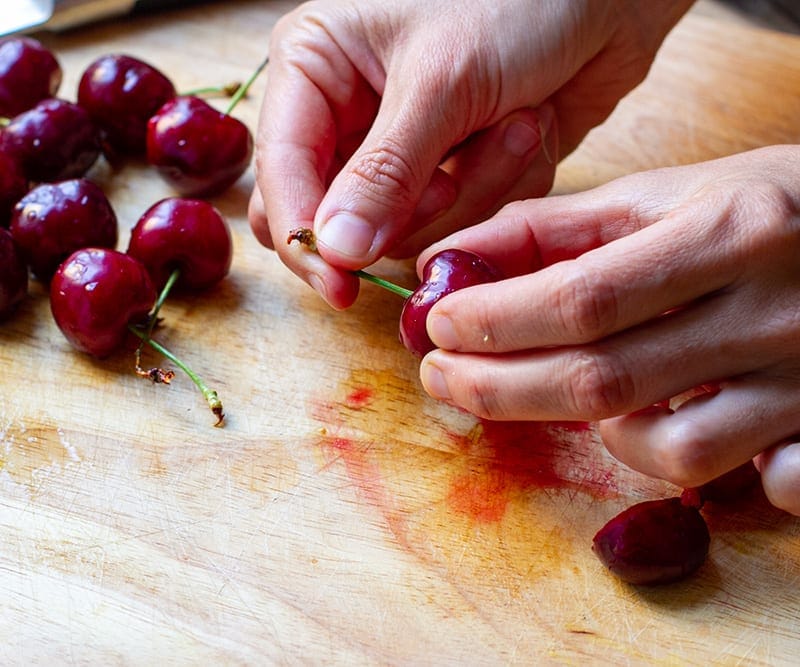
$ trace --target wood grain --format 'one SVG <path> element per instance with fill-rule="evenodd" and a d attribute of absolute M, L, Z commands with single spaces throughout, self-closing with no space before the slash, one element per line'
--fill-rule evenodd
<path fill-rule="evenodd" d="M 218 430 L 193 387 L 180 376 L 171 387 L 153 386 L 133 375 L 127 354 L 98 363 L 72 351 L 52 323 L 45 293 L 36 283 L 18 315 L 0 327 L 0 577 L 6 605 L 0 620 L 0 664 L 241 664 L 572 664 L 789 665 L 800 655 L 798 580 L 800 576 L 800 523 L 759 499 L 730 511 L 709 513 L 712 541 L 710 560 L 697 577 L 681 585 L 650 590 L 628 587 L 609 577 L 589 549 L 593 534 L 609 517 L 636 500 L 674 494 L 676 489 L 625 470 L 605 454 L 593 429 L 564 425 L 482 423 L 429 400 L 419 388 L 416 363 L 397 343 L 398 299 L 369 286 L 353 310 L 333 313 L 251 237 L 245 213 L 252 180 L 252 173 L 215 202 L 233 225 L 235 257 L 230 279 L 209 294 L 168 301 L 160 337 L 206 376 L 227 405 L 228 426 Z M 556 191 L 586 188 L 638 169 L 691 162 L 774 142 L 798 142 L 800 131 L 800 39 L 690 15 L 668 40 L 649 77 L 562 166 Z M 245 77 L 267 51 L 271 25 L 296 2 L 222 2 L 46 38 L 65 66 L 64 96 L 72 97 L 82 69 L 101 53 L 126 52 L 160 64 L 182 90 Z M 170 191 L 142 164 L 113 169 L 101 163 L 94 172 L 117 208 L 125 247 L 127 230 L 150 204 Z M 254 129 L 264 79 L 236 113 Z M 411 285 L 410 266 L 385 263 L 380 269 Z"/>

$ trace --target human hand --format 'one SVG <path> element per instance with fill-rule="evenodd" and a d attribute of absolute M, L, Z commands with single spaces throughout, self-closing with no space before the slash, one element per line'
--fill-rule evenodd
<path fill-rule="evenodd" d="M 600 433 L 610 453 L 634 469 L 688 487 L 697 486 L 755 457 L 768 498 L 778 507 L 800 514 L 800 241 L 800 146 L 778 146 L 701 164 L 634 174 L 585 193 L 514 203 L 481 225 L 457 233 L 420 254 L 419 266 L 443 247 L 458 247 L 479 253 L 511 277 L 505 281 L 468 288 L 448 295 L 432 308 L 427 321 L 429 335 L 440 348 L 423 358 L 420 378 L 429 393 L 487 419 L 600 420 Z M 673 409 L 664 406 L 665 400 L 693 395 Z"/>
<path fill-rule="evenodd" d="M 280 21 L 272 34 L 269 73 L 256 147 L 256 186 L 250 206 L 251 224 L 258 240 L 277 251 L 285 263 L 337 308 L 348 307 L 356 298 L 359 283 L 350 270 L 365 267 L 385 254 L 408 255 L 453 231 L 488 217 L 509 200 L 544 195 L 551 187 L 556 158 L 570 152 L 590 129 L 605 119 L 621 97 L 643 79 L 664 36 L 690 4 L 690 0 L 661 0 L 656 7 L 631 0 L 618 3 L 508 0 L 490 6 L 482 0 L 453 3 L 446 0 L 343 0 L 306 3 Z M 319 255 L 285 244 L 290 229 L 310 226 L 317 232 Z"/>

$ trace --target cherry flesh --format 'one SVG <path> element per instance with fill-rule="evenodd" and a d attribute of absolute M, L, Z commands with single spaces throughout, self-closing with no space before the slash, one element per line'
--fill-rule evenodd
<path fill-rule="evenodd" d="M 160 71 L 146 62 L 124 54 L 110 54 L 101 57 L 90 64 L 84 72 L 79 82 L 77 98 L 79 105 L 85 108 L 102 133 L 106 149 L 115 155 L 145 155 L 148 119 L 166 102 L 175 97 L 176 93 L 173 83 Z"/>
<path fill-rule="evenodd" d="M 0 116 L 9 118 L 31 108 L 41 100 L 55 96 L 62 82 L 62 70 L 54 54 L 38 41 L 32 38 L 18 36 L 0 40 Z"/>
<path fill-rule="evenodd" d="M 0 229 L 0 320 L 7 318 L 27 295 L 28 283 L 28 268 L 19 249 L 9 231 L 5 229 Z"/>
<path fill-rule="evenodd" d="M 190 290 L 202 290 L 212 286 L 224 278 L 229 271 L 232 260 L 232 242 L 229 227 L 222 215 L 212 204 L 204 200 L 175 197 L 164 199 L 150 207 L 140 218 L 132 230 L 127 253 L 140 260 L 148 269 L 154 282 L 159 289 L 164 286 L 173 270 L 177 269 L 181 272 L 175 287 Z"/>
<path fill-rule="evenodd" d="M 421 357 L 436 348 L 427 333 L 426 326 L 427 315 L 434 304 L 447 294 L 474 285 L 499 281 L 502 277 L 499 271 L 476 254 L 458 249 L 448 249 L 434 255 L 425 265 L 421 282 L 404 304 L 400 320 L 400 338 L 405 347 L 415 355 Z"/>
<path fill-rule="evenodd" d="M 44 281 L 48 281 L 61 262 L 74 251 L 88 246 L 115 248 L 118 238 L 118 228 L 116 214 L 101 188 L 87 178 L 39 184 L 25 195 L 14 208 L 10 230 L 35 276 Z"/>
<path fill-rule="evenodd" d="M 36 182 L 50 182 L 83 176 L 94 163 L 100 155 L 100 134 L 85 109 L 68 101 L 53 98 L 39 102 L 36 106 L 14 117 L 0 134 L 0 150 L 17 160 L 29 180 Z"/>
<path fill-rule="evenodd" d="M 7 228 L 10 222 L 13 206 L 28 192 L 29 182 L 17 161 L 12 156 L 0 151 L 0 227 Z"/>
<path fill-rule="evenodd" d="M 253 152 L 253 138 L 251 132 L 242 122 L 228 114 L 220 112 L 205 101 L 195 96 L 179 96 L 165 103 L 149 120 L 147 131 L 147 161 L 156 167 L 161 175 L 180 195 L 188 197 L 208 197 L 221 193 L 237 181 L 250 164 Z"/>
<path fill-rule="evenodd" d="M 116 250 L 104 248 L 84 248 L 70 255 L 55 272 L 50 287 L 50 301 L 52 313 L 59 328 L 71 344 L 77 349 L 100 358 L 106 357 L 122 346 L 129 334 L 128 325 L 145 321 L 157 298 L 156 290 L 146 268 L 136 259 Z"/>
<path fill-rule="evenodd" d="M 681 580 L 693 573 L 704 563 L 708 553 L 710 537 L 707 525 L 697 508 L 685 505 L 680 498 L 669 498 L 643 502 L 633 505 L 613 518 L 597 532 L 593 540 L 593 551 L 611 572 L 624 581 L 634 584 L 662 584 Z"/>

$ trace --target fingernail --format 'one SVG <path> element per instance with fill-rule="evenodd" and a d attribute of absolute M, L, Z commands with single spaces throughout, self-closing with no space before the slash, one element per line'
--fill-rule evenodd
<path fill-rule="evenodd" d="M 432 341 L 440 348 L 450 350 L 456 349 L 458 344 L 458 338 L 451 319 L 445 315 L 436 315 L 431 313 L 427 320 L 427 329 Z"/>
<path fill-rule="evenodd" d="M 322 245 L 343 255 L 355 258 L 363 258 L 368 256 L 374 241 L 375 233 L 373 227 L 360 217 L 347 213 L 339 213 L 329 219 L 317 234 L 317 242 Z"/>
<path fill-rule="evenodd" d="M 517 157 L 522 157 L 541 144 L 541 140 L 539 129 L 520 121 L 514 121 L 507 126 L 504 136 L 504 144 L 507 150 L 513 155 Z"/>
<path fill-rule="evenodd" d="M 445 376 L 441 369 L 432 362 L 423 360 L 420 371 L 420 377 L 425 390 L 434 398 L 438 400 L 448 401 L 451 397 Z"/>
<path fill-rule="evenodd" d="M 555 114 L 553 106 L 550 104 L 543 104 L 543 105 L 535 109 L 536 114 L 538 118 L 538 124 L 539 130 L 542 136 L 547 135 L 552 126 Z"/>

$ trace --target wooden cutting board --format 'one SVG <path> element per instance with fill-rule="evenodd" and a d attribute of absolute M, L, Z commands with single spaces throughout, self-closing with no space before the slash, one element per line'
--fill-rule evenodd
<path fill-rule="evenodd" d="M 37 284 L 16 317 L 0 326 L 0 582 L 5 598 L 0 624 L 0 664 L 431 664 L 794 664 L 800 654 L 800 521 L 771 508 L 763 499 L 708 515 L 712 536 L 710 559 L 697 576 L 681 585 L 652 589 L 630 587 L 611 578 L 589 550 L 593 534 L 608 518 L 635 501 L 672 495 L 677 489 L 623 469 L 604 452 L 592 427 L 483 423 L 426 398 L 417 380 L 417 364 L 397 342 L 398 299 L 369 285 L 349 312 L 334 313 L 252 238 L 245 215 L 252 177 L 251 173 L 216 202 L 234 228 L 235 258 L 230 278 L 212 293 L 168 301 L 159 338 L 198 369 L 219 392 L 228 412 L 227 426 L 218 430 L 192 385 L 180 375 L 170 387 L 152 385 L 134 376 L 127 354 L 98 363 L 71 350 L 52 322 L 45 293 Z M 709 19 L 695 9 L 670 36 L 650 76 L 561 168 L 556 191 L 578 190 L 639 169 L 695 161 L 775 142 L 800 142 L 800 39 Z M 158 64 L 182 90 L 245 78 L 266 52 L 272 23 L 297 3 L 244 1 L 208 5 L 47 38 L 66 70 L 62 95 L 72 99 L 82 70 L 98 55 L 123 51 Z M 140 164 L 114 170 L 102 163 L 94 171 L 117 209 L 125 248 L 128 230 L 149 204 L 171 193 L 155 174 Z M 236 114 L 255 129 L 264 77 Z M 385 263 L 380 270 L 411 286 L 411 266 Z"/>

